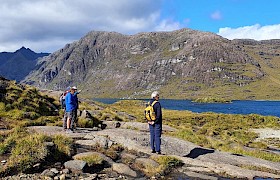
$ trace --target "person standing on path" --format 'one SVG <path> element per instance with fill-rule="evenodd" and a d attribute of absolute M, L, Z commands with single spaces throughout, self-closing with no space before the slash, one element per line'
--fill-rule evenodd
<path fill-rule="evenodd" d="M 72 122 L 74 123 L 70 126 L 74 129 L 76 129 L 78 120 L 78 113 L 79 103 L 78 96 L 77 96 L 81 91 L 82 90 L 77 91 L 77 87 L 75 86 L 71 87 L 75 90 L 74 97 L 75 100 L 77 105 L 74 111 L 74 118 Z"/>
<path fill-rule="evenodd" d="M 160 102 L 158 101 L 159 99 L 159 92 L 155 91 L 151 94 L 151 98 L 150 103 L 151 104 L 155 101 L 157 101 L 153 106 L 154 111 L 156 116 L 156 120 L 154 121 L 148 121 L 150 133 L 150 143 L 152 151 L 152 153 L 162 154 L 161 153 L 161 147 L 160 149 L 161 143 L 162 125 L 162 111 Z"/>
<path fill-rule="evenodd" d="M 67 119 L 66 106 L 65 99 L 68 92 L 70 91 L 71 87 L 67 87 L 65 91 L 61 97 L 60 98 L 61 104 L 63 111 L 63 127 L 65 131 L 67 128 Z"/>
<path fill-rule="evenodd" d="M 69 94 L 68 92 L 65 98 L 66 111 L 67 121 L 67 127 L 66 131 L 69 133 L 73 132 L 73 127 L 74 121 L 76 117 L 74 116 L 76 115 L 75 112 L 76 111 L 78 106 L 77 101 L 78 103 L 77 96 L 76 97 L 75 92 L 77 88 L 75 87 L 71 87 L 70 92 Z"/>

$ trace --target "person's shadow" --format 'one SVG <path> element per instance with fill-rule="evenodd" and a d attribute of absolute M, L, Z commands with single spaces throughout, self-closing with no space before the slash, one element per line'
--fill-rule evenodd
<path fill-rule="evenodd" d="M 214 151 L 215 150 L 207 149 L 199 148 L 195 148 L 191 150 L 190 153 L 182 157 L 187 157 L 195 159 L 196 158 L 201 155 L 207 154 L 209 153 L 213 153 Z"/>

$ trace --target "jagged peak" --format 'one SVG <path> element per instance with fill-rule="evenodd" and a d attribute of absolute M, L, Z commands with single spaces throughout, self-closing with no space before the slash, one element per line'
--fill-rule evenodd
<path fill-rule="evenodd" d="M 21 48 L 15 51 L 15 53 L 18 52 L 30 52 L 28 53 L 32 52 L 30 53 L 36 53 L 29 48 L 27 48 L 23 46 Z"/>

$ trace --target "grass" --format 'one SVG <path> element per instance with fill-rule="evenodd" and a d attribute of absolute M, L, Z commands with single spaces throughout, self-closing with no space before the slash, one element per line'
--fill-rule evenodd
<path fill-rule="evenodd" d="M 64 159 L 68 157 L 70 157 L 71 153 L 72 153 L 72 149 L 73 139 L 70 138 L 62 135 L 54 135 L 56 136 L 52 137 L 52 140 L 56 146 L 56 151 L 54 153 L 54 158 L 58 160 Z"/>
<path fill-rule="evenodd" d="M 251 156 L 263 159 L 270 161 L 276 162 L 280 162 L 280 156 L 277 154 L 266 152 L 259 149 L 250 150 L 246 150 L 242 147 L 239 146 L 235 147 L 229 150 L 229 152 L 231 152 L 235 154 L 240 154 L 244 155 Z"/>
<path fill-rule="evenodd" d="M 28 132 L 26 128 L 22 127 L 18 127 L 4 132 L 6 133 L 1 133 L 0 144 L 0 155 L 5 154 L 10 154 L 6 165 L 2 168 L 0 172 L 0 176 L 6 175 L 12 172 L 27 172 L 32 171 L 33 164 L 40 163 L 44 163 L 45 161 L 58 160 L 63 160 L 69 158 L 72 152 L 72 148 L 73 140 L 68 137 L 60 135 L 56 135 L 52 137 L 47 136 L 42 134 Z M 51 151 L 47 146 L 47 142 L 54 142 L 54 147 Z"/>
<path fill-rule="evenodd" d="M 49 97 L 46 95 L 40 93 L 36 88 L 25 85 L 20 85 L 13 81 L 5 80 L 5 89 L 1 89 L 0 94 L 0 114 L 1 120 L 6 124 L 6 128 L 11 129 L 19 126 L 21 127 L 38 125 L 55 124 L 62 118 L 62 114 L 61 114 L 56 110 L 59 106 L 58 102 L 53 98 Z M 0 149 L 5 149 L 3 143 Z"/>
<path fill-rule="evenodd" d="M 43 160 L 48 155 L 48 151 L 45 144 L 44 145 L 44 140 L 47 138 L 43 135 L 39 134 L 34 134 L 27 136 L 19 140 L 17 140 L 17 142 L 14 148 L 12 149 L 10 158 L 8 160 L 8 166 L 12 167 L 16 167 L 20 171 L 25 171 L 31 169 L 34 164 L 39 162 Z"/>
<path fill-rule="evenodd" d="M 257 171 L 265 172 L 275 174 L 280 175 L 280 171 L 275 170 L 265 167 L 261 166 L 263 167 L 251 165 L 242 165 L 241 168 L 252 170 Z"/>
<path fill-rule="evenodd" d="M 170 168 L 174 168 L 178 166 L 182 166 L 183 164 L 182 160 L 179 159 L 171 156 L 152 156 L 151 159 L 155 160 L 157 162 L 165 169 Z"/>
<path fill-rule="evenodd" d="M 0 144 L 0 155 L 7 153 L 10 153 L 17 143 L 18 140 L 28 135 L 28 133 L 25 128 L 19 127 L 13 129 L 3 136 L 2 137 L 2 142 Z"/>
<path fill-rule="evenodd" d="M 136 163 L 136 166 L 143 171 L 146 175 L 150 177 L 155 175 L 158 174 L 164 175 L 169 173 L 172 169 L 183 165 L 183 163 L 181 160 L 171 156 L 160 155 L 162 156 L 151 156 L 150 158 L 159 164 L 155 167 L 149 164 L 142 164 Z"/>
<path fill-rule="evenodd" d="M 101 155 L 95 154 L 90 154 L 92 155 L 83 156 L 75 158 L 77 160 L 81 160 L 85 161 L 88 165 L 88 166 L 99 165 L 103 164 L 103 158 L 99 156 Z"/>

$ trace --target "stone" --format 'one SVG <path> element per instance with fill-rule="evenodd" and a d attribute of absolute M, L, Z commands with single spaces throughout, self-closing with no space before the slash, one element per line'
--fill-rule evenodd
<path fill-rule="evenodd" d="M 87 111 L 88 110 L 83 110 L 80 117 L 81 118 L 85 119 L 87 116 L 86 117 Z"/>
<path fill-rule="evenodd" d="M 110 148 L 113 143 L 112 141 L 107 138 L 103 136 L 98 136 L 90 134 L 88 134 L 83 138 L 85 139 L 89 139 L 87 140 L 78 140 L 77 139 L 76 144 L 82 147 L 85 146 L 94 146 L 98 145 L 104 148 Z"/>
<path fill-rule="evenodd" d="M 117 171 L 115 172 L 126 175 L 133 177 L 137 177 L 137 173 L 130 168 L 130 167 L 125 164 L 121 163 L 113 163 L 112 166 L 113 171 Z"/>
<path fill-rule="evenodd" d="M 216 177 L 211 176 L 202 174 L 200 173 L 198 173 L 190 171 L 185 171 L 187 172 L 184 172 L 187 176 L 195 179 L 199 179 L 212 180 L 218 180 L 218 178 Z"/>
<path fill-rule="evenodd" d="M 113 164 L 113 160 L 110 158 L 101 153 L 95 152 L 83 152 L 85 153 L 80 153 L 75 155 L 74 157 L 73 155 L 73 159 L 78 159 L 85 156 L 95 155 L 99 155 L 104 161 L 111 165 Z"/>
<path fill-rule="evenodd" d="M 73 172 L 78 172 L 83 171 L 86 165 L 86 162 L 81 160 L 71 160 L 69 161 L 68 161 L 64 163 L 65 168 L 69 169 Z"/>
<path fill-rule="evenodd" d="M 60 169 L 62 165 L 62 163 L 60 162 L 56 162 L 54 165 L 54 167 Z"/>
<path fill-rule="evenodd" d="M 137 156 L 131 154 L 125 153 L 121 153 L 121 159 L 135 160 L 137 157 Z"/>
<path fill-rule="evenodd" d="M 182 160 L 187 167 L 186 171 L 190 171 L 199 173 L 204 174 L 214 173 L 215 174 L 223 174 L 245 179 L 255 177 L 268 177 L 276 179 L 280 177 L 276 174 L 250 170 L 241 167 L 245 165 L 250 165 L 261 168 L 264 167 L 275 172 L 280 171 L 280 162 L 273 162 L 251 157 L 243 155 L 237 155 L 225 152 L 222 152 L 211 149 L 204 148 L 190 142 L 179 139 L 174 137 L 166 136 L 163 133 L 162 138 L 162 150 L 166 155 L 175 157 Z M 91 132 L 88 135 L 89 140 L 98 136 L 102 136 L 107 139 L 113 142 L 121 145 L 129 150 L 134 150 L 145 153 L 148 158 L 151 153 L 149 142 L 149 132 L 134 130 L 130 129 L 112 128 L 114 129 L 106 129 L 101 131 Z M 59 133 L 61 130 L 61 128 L 55 127 L 48 127 L 48 131 L 53 133 Z M 45 128 L 39 127 L 31 127 L 41 130 L 46 130 Z M 76 133 L 78 134 L 82 134 L 81 138 L 85 137 L 85 133 Z M 142 123 L 143 126 L 147 125 L 146 123 Z M 110 159 L 111 164 L 115 163 Z M 138 164 L 140 162 L 138 157 Z"/>
<path fill-rule="evenodd" d="M 160 165 L 158 163 L 151 159 L 147 158 L 137 158 L 135 161 L 136 164 L 139 164 L 146 168 L 156 168 Z"/>
<path fill-rule="evenodd" d="M 52 168 L 49 170 L 55 174 L 58 174 L 60 172 L 55 168 Z"/>
<path fill-rule="evenodd" d="M 53 180 L 53 178 L 48 176 L 45 176 L 44 179 L 47 180 Z"/>
<path fill-rule="evenodd" d="M 33 170 L 34 171 L 38 171 L 41 167 L 41 163 L 37 163 L 31 167 L 33 167 L 32 171 Z"/>
<path fill-rule="evenodd" d="M 98 131 L 99 130 L 98 127 L 93 127 L 92 130 L 94 131 Z"/>
<path fill-rule="evenodd" d="M 53 178 L 55 175 L 56 174 L 48 169 L 45 170 L 40 174 L 44 176 Z"/>
<path fill-rule="evenodd" d="M 66 175 L 65 174 L 61 174 L 63 175 L 60 175 L 59 179 L 61 180 L 65 180 L 66 179 Z"/>
<path fill-rule="evenodd" d="M 68 169 L 63 169 L 62 172 L 64 174 L 69 174 L 70 172 L 70 170 Z"/>

